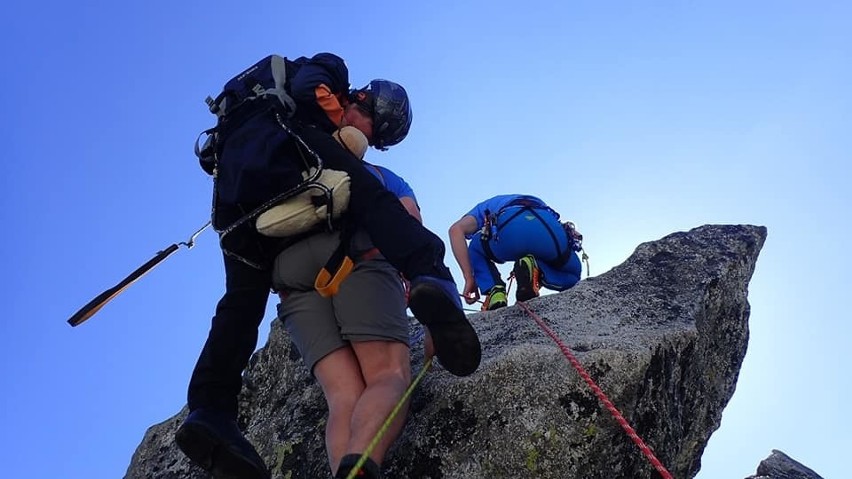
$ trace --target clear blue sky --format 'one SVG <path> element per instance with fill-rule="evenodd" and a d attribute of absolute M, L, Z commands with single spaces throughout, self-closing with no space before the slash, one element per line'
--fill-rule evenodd
<path fill-rule="evenodd" d="M 585 236 L 594 276 L 622 262 L 639 243 L 708 223 L 748 223 L 768 226 L 769 235 L 750 286 L 751 339 L 736 392 L 706 450 L 699 479 L 744 478 L 776 447 L 830 479 L 842 478 L 848 469 L 840 452 L 852 449 L 842 399 L 852 394 L 849 309 L 850 275 L 850 155 L 852 144 L 852 4 L 843 1 L 565 2 L 243 2 L 62 2 L 9 3 L 0 22 L 3 77 L 0 129 L 5 156 L 0 215 L 4 229 L 2 303 L 10 307 L 0 326 L 0 366 L 2 374 L 0 461 L 6 478 L 121 478 L 146 428 L 175 414 L 185 402 L 186 385 L 224 283 L 215 235 L 204 233 L 193 251 L 182 250 L 77 329 L 64 322 L 78 308 L 172 242 L 181 241 L 208 219 L 211 182 L 198 167 L 190 147 L 197 133 L 213 123 L 202 101 L 234 73 L 272 52 L 295 57 L 330 50 L 346 58 L 355 87 L 381 76 L 405 84 L 412 98 L 416 118 L 409 138 L 401 145 L 369 157 L 406 177 L 418 193 L 426 224 L 445 238 L 448 226 L 481 199 L 499 193 L 522 192 L 539 195 L 576 223 Z"/>

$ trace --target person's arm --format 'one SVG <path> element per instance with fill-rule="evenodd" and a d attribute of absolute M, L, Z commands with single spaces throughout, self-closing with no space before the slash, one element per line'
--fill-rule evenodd
<path fill-rule="evenodd" d="M 477 221 L 475 217 L 471 215 L 465 215 L 449 228 L 449 234 L 452 252 L 462 272 L 465 283 L 463 294 L 465 300 L 468 304 L 472 304 L 479 299 L 479 293 L 470 259 L 466 240 L 466 236 L 471 235 L 477 231 Z"/>
<path fill-rule="evenodd" d="M 384 186 L 396 196 L 407 211 L 412 216 L 422 224 L 422 219 L 420 209 L 414 192 L 411 186 L 401 177 L 388 168 L 364 162 L 365 166 L 382 182 Z"/>
<path fill-rule="evenodd" d="M 409 213 L 409 214 L 422 223 L 422 219 L 419 207 L 416 201 L 413 197 L 406 196 L 398 198 L 400 201 Z"/>
<path fill-rule="evenodd" d="M 348 70 L 342 58 L 330 53 L 320 53 L 309 59 L 299 59 L 295 61 L 301 64 L 298 71 L 289 81 L 289 86 L 291 95 L 297 103 L 299 113 L 325 130 L 332 131 L 340 125 L 343 115 L 343 107 L 342 98 L 348 94 L 349 85 Z"/>

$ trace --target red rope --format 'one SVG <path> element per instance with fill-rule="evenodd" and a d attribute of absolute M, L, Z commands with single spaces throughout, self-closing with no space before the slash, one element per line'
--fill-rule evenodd
<path fill-rule="evenodd" d="M 631 439 L 639 448 L 654 467 L 664 479 L 673 479 L 673 477 L 630 425 L 601 389 L 594 381 L 564 343 L 560 339 L 524 302 L 517 302 L 536 322 L 543 331 L 555 341 L 565 356 L 578 372 L 583 379 L 609 411 Z"/>

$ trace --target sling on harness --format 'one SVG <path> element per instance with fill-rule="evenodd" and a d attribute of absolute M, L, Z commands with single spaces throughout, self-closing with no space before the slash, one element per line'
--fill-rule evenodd
<path fill-rule="evenodd" d="M 351 222 L 345 221 L 341 228 L 340 243 L 319 273 L 316 278 L 314 286 L 320 295 L 327 298 L 336 294 L 345 278 L 351 273 L 355 266 L 355 261 L 352 257 L 350 247 L 356 228 Z M 361 261 L 369 260 L 379 254 L 378 248 L 372 248 L 357 259 Z M 387 185 L 380 169 L 366 162 L 364 167 L 370 167 L 375 171 L 382 184 Z"/>

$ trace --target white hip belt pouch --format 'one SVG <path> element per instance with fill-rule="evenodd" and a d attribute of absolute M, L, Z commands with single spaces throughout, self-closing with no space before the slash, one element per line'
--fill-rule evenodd
<path fill-rule="evenodd" d="M 347 210 L 350 194 L 350 178 L 346 172 L 324 168 L 320 175 L 314 182 L 325 188 L 311 188 L 270 208 L 259 216 L 256 221 L 257 231 L 265 236 L 276 237 L 288 237 L 307 232 L 319 224 L 327 222 L 329 214 L 327 202 L 323 201 L 324 189 L 330 190 L 332 199 L 331 219 L 337 219 Z M 345 148 L 361 160 L 368 149 L 368 141 L 361 131 L 351 126 L 346 126 L 333 133 L 334 138 Z M 314 175 L 316 170 L 312 168 L 302 173 L 305 179 Z"/>

